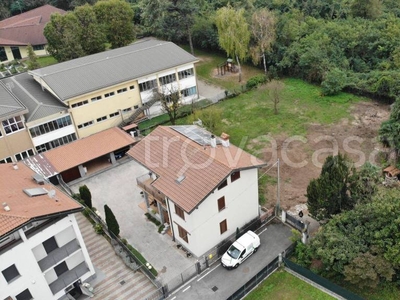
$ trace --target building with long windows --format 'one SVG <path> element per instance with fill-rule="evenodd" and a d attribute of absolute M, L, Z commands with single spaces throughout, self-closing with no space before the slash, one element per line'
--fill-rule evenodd
<path fill-rule="evenodd" d="M 145 40 L 123 47 L 53 65 L 0 80 L 0 91 L 15 101 L 15 113 L 10 111 L 6 102 L 1 116 L 4 99 L 0 97 L 0 115 L 2 123 L 2 135 L 7 136 L 8 148 L 0 149 L 0 162 L 14 162 L 91 135 L 132 121 L 140 114 L 154 115 L 162 113 L 160 104 L 156 103 L 151 106 L 148 104 L 154 102 L 156 92 L 166 94 L 179 93 L 181 103 L 191 103 L 199 98 L 194 64 L 199 60 L 173 43 L 155 40 Z M 4 130 L 14 130 L 15 124 L 18 129 L 18 144 L 15 146 L 14 131 L 9 133 Z M 5 141 L 0 138 L 0 144 Z"/>
<path fill-rule="evenodd" d="M 2 204 L 0 208 L 0 299 L 14 299 L 18 300 L 33 299 L 72 299 L 66 295 L 76 293 L 82 283 L 89 281 L 95 277 L 95 271 L 80 231 L 74 214 L 82 210 L 82 206 L 21 163 L 0 165 L 0 189 L 2 193 Z"/>

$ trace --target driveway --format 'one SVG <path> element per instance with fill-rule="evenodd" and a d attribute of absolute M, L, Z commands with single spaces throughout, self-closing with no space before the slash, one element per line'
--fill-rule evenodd
<path fill-rule="evenodd" d="M 172 240 L 171 236 L 158 234 L 157 226 L 148 220 L 144 212 L 138 205 L 144 201 L 136 184 L 136 178 L 148 172 L 145 168 L 127 157 L 126 162 L 93 176 L 78 182 L 70 186 L 74 193 L 78 193 L 80 185 L 87 185 L 91 192 L 92 196 L 92 206 L 96 207 L 100 212 L 102 218 L 105 219 L 104 206 L 106 204 L 110 207 L 116 217 L 120 227 L 120 236 L 124 238 L 148 260 L 159 273 L 158 279 L 161 283 L 165 284 L 176 277 L 182 272 L 192 266 L 197 261 L 193 258 L 187 258 L 183 251 L 178 250 L 175 243 Z"/>

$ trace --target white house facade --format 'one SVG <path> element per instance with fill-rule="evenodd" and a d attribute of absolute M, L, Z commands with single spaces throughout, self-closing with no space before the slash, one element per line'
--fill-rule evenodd
<path fill-rule="evenodd" d="M 17 300 L 32 299 L 69 299 L 67 295 L 72 295 L 78 292 L 82 283 L 89 281 L 95 277 L 95 271 L 80 231 L 74 214 L 82 210 L 80 205 L 52 185 L 46 182 L 22 163 L 0 165 L 0 186 L 6 201 L 1 205 L 0 217 L 0 299 L 13 299 Z"/>
<path fill-rule="evenodd" d="M 229 136 L 223 133 L 219 139 L 203 128 L 193 125 L 181 126 L 160 126 L 133 147 L 128 153 L 131 157 L 147 168 L 149 172 L 137 178 L 137 184 L 142 188 L 146 204 L 149 212 L 155 211 L 160 221 L 170 228 L 172 239 L 181 245 L 195 256 L 199 257 L 235 232 L 236 228 L 240 228 L 259 216 L 258 191 L 258 168 L 267 165 L 243 150 L 229 143 Z"/>

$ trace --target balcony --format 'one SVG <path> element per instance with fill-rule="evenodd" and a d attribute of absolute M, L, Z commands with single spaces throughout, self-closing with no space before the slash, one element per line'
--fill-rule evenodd
<path fill-rule="evenodd" d="M 49 285 L 52 292 L 54 294 L 64 289 L 69 285 L 73 283 L 79 279 L 85 274 L 90 271 L 85 262 L 82 262 L 74 268 L 64 273 L 56 280 Z"/>
<path fill-rule="evenodd" d="M 76 238 L 68 243 L 61 247 L 56 249 L 48 254 L 47 256 L 38 262 L 39 266 L 42 271 L 43 272 L 48 269 L 57 264 L 61 261 L 75 252 L 79 249 L 80 249 L 80 246 Z"/>
<path fill-rule="evenodd" d="M 137 178 L 137 185 L 145 192 L 155 200 L 159 202 L 164 206 L 166 206 L 165 197 L 166 196 L 151 185 L 151 184 L 154 180 L 153 178 L 149 178 L 149 177 L 148 173 Z"/>

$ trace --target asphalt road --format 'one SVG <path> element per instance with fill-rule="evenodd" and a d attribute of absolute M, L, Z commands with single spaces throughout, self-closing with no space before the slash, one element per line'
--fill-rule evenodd
<path fill-rule="evenodd" d="M 195 299 L 220 300 L 225 300 L 267 265 L 289 246 L 292 244 L 289 238 L 291 235 L 291 228 L 281 223 L 269 225 L 260 235 L 261 244 L 257 252 L 250 257 L 236 269 L 228 270 L 222 267 L 220 263 L 215 264 L 173 293 L 168 299 L 171 300 Z"/>

